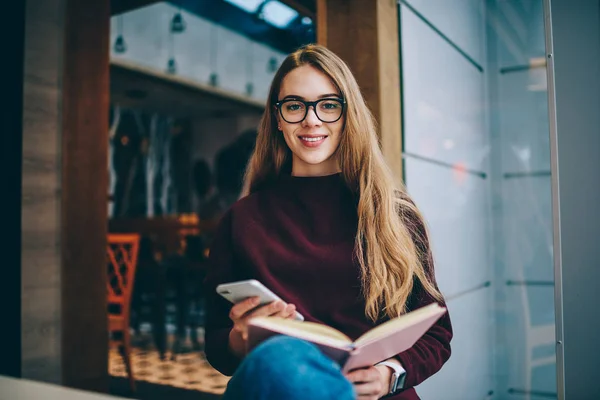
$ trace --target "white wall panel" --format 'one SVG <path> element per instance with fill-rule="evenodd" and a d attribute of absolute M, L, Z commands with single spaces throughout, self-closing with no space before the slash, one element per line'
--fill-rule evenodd
<path fill-rule="evenodd" d="M 467 168 L 486 171 L 490 150 L 487 130 L 485 124 L 485 108 L 484 75 L 429 27 L 404 6 L 401 13 L 402 19 L 402 59 L 404 123 L 405 130 L 404 139 L 406 152 L 449 163 L 462 165 Z"/>
<path fill-rule="evenodd" d="M 489 220 L 488 209 L 488 182 L 480 177 L 460 172 L 424 161 L 407 157 L 406 162 L 406 181 L 409 192 L 422 212 L 429 226 L 438 282 L 445 295 L 451 296 L 491 280 L 492 268 L 488 250 L 490 241 L 488 233 Z"/>
<path fill-rule="evenodd" d="M 502 157 L 503 172 L 513 173 L 515 172 L 550 171 L 550 154 L 548 113 L 546 83 L 546 73 L 544 67 L 523 71 L 498 74 L 498 80 L 499 98 L 498 105 L 494 111 L 500 114 L 499 123 L 499 133 L 501 137 L 502 147 Z"/>
<path fill-rule="evenodd" d="M 454 43 L 481 65 L 485 59 L 485 35 L 476 33 L 483 33 L 484 24 L 485 2 L 480 0 L 456 0 L 452 1 L 444 0 L 409 0 L 404 3 L 410 4 L 414 8 Z"/>
<path fill-rule="evenodd" d="M 490 343 L 490 339 L 494 334 L 493 320 L 489 313 L 492 297 L 491 288 L 484 288 L 470 293 L 448 302 L 448 307 L 454 330 L 454 336 L 451 343 L 452 354 L 449 360 L 441 370 L 416 388 L 418 395 L 425 400 L 435 400 L 439 399 L 450 400 L 484 400 L 492 388 L 492 363 Z"/>
<path fill-rule="evenodd" d="M 508 280 L 554 281 L 553 250 L 551 184 L 549 175 L 543 177 L 529 177 L 505 179 L 502 183 L 503 220 L 505 251 L 500 254 L 502 267 L 498 274 Z"/>

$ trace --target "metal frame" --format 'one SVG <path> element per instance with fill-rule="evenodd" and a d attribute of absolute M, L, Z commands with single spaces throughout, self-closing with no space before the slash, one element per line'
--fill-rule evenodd
<path fill-rule="evenodd" d="M 556 110 L 556 98 L 554 76 L 553 42 L 551 10 L 550 0 L 543 0 L 545 35 L 548 101 L 551 166 L 551 185 L 553 228 L 554 270 L 554 293 L 556 352 L 557 396 L 558 400 L 564 400 L 565 396 L 564 385 L 564 353 L 563 340 L 564 336 L 563 327 L 563 293 L 561 237 L 560 204 L 558 153 L 558 144 Z"/>

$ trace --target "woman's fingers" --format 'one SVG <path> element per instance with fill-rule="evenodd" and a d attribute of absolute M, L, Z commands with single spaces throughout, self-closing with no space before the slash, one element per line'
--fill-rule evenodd
<path fill-rule="evenodd" d="M 231 309 L 229 316 L 232 321 L 236 322 L 242 318 L 242 317 L 259 304 L 259 298 L 255 296 L 256 297 L 251 297 L 245 300 L 234 305 Z"/>
<path fill-rule="evenodd" d="M 378 398 L 383 389 L 382 385 L 380 381 L 373 381 L 371 382 L 355 384 L 354 386 L 355 392 L 360 400 L 373 398 L 376 399 Z"/>
<path fill-rule="evenodd" d="M 351 371 L 347 374 L 346 373 L 346 378 L 352 383 L 364 383 L 379 380 L 381 375 L 379 371 L 374 367 L 367 368 L 362 368 Z"/>
<path fill-rule="evenodd" d="M 358 399 L 363 400 L 378 399 L 384 391 L 384 386 L 382 374 L 374 366 L 369 368 L 363 368 L 351 371 L 345 376 L 353 385 Z"/>
<path fill-rule="evenodd" d="M 233 306 L 230 312 L 230 319 L 234 322 L 233 331 L 235 331 L 243 341 L 247 341 L 247 324 L 250 319 L 262 316 L 276 316 L 284 318 L 293 318 L 296 309 L 294 305 L 283 303 L 285 302 L 279 300 L 257 308 L 259 301 L 259 297 L 254 297 L 245 300 Z"/>
<path fill-rule="evenodd" d="M 235 323 L 243 319 L 247 320 L 251 318 L 262 316 L 276 316 L 284 318 L 291 318 L 295 316 L 296 307 L 292 304 L 287 304 L 280 300 L 275 301 L 263 306 L 256 308 L 259 304 L 259 297 L 252 297 L 236 304 L 231 308 L 229 316 L 231 320 Z"/>
<path fill-rule="evenodd" d="M 254 318 L 262 316 L 276 316 L 284 318 L 294 318 L 296 307 L 291 304 L 287 304 L 282 301 L 276 301 L 266 305 L 258 307 L 259 301 L 259 297 L 253 297 L 245 300 L 233 306 L 229 316 L 234 323 L 230 335 L 230 343 L 235 342 L 236 346 L 236 354 L 243 354 L 241 349 L 243 349 L 248 339 L 248 321 Z"/>
<path fill-rule="evenodd" d="M 287 315 L 285 318 L 293 319 L 295 318 L 296 310 L 296 306 L 292 304 L 288 304 L 286 307 Z"/>
<path fill-rule="evenodd" d="M 287 304 L 281 311 L 276 314 L 272 315 L 274 316 L 287 319 L 293 319 L 295 316 L 296 307 L 292 304 Z"/>
<path fill-rule="evenodd" d="M 283 301 L 278 300 L 265 305 L 260 307 L 253 311 L 245 317 L 246 320 L 249 319 L 262 316 L 270 316 L 275 315 L 279 313 L 284 309 L 286 305 Z"/>

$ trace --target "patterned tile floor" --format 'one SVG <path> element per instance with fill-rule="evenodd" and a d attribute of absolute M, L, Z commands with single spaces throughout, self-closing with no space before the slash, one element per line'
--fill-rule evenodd
<path fill-rule="evenodd" d="M 192 351 L 189 343 L 184 344 L 184 351 L 173 358 L 171 352 L 167 352 L 165 360 L 161 360 L 158 353 L 153 347 L 146 344 L 149 340 L 149 333 L 136 336 L 133 340 L 132 368 L 136 381 L 144 381 L 154 384 L 172 386 L 178 388 L 220 395 L 224 392 L 229 378 L 221 374 L 210 366 L 202 351 Z M 116 348 L 111 348 L 109 352 L 109 372 L 112 377 L 127 377 L 123 361 Z M 169 343 L 173 343 L 173 336 L 169 335 Z M 203 334 L 198 336 L 202 338 Z"/>

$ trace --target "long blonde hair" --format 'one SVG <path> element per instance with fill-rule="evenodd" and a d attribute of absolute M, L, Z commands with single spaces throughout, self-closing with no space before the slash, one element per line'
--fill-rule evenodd
<path fill-rule="evenodd" d="M 416 278 L 425 290 L 438 300 L 443 298 L 436 287 L 433 275 L 426 271 L 421 260 L 428 255 L 421 252 L 427 251 L 426 238 L 414 224 L 407 223 L 407 216 L 412 215 L 422 224 L 422 216 L 403 188 L 396 189 L 391 173 L 380 150 L 374 118 L 368 108 L 355 79 L 348 67 L 337 55 L 321 45 L 306 45 L 289 55 L 283 62 L 273 79 L 264 113 L 258 131 L 256 146 L 246 172 L 243 195 L 248 195 L 273 182 L 282 174 L 291 172 L 291 152 L 278 130 L 274 105 L 278 100 L 282 80 L 291 70 L 304 65 L 309 65 L 325 73 L 331 80 L 346 101 L 345 122 L 337 154 L 343 178 L 350 189 L 358 198 L 358 225 L 355 243 L 355 254 L 361 269 L 361 286 L 366 305 L 365 315 L 375 322 L 384 315 L 392 319 L 404 313 Z"/>

